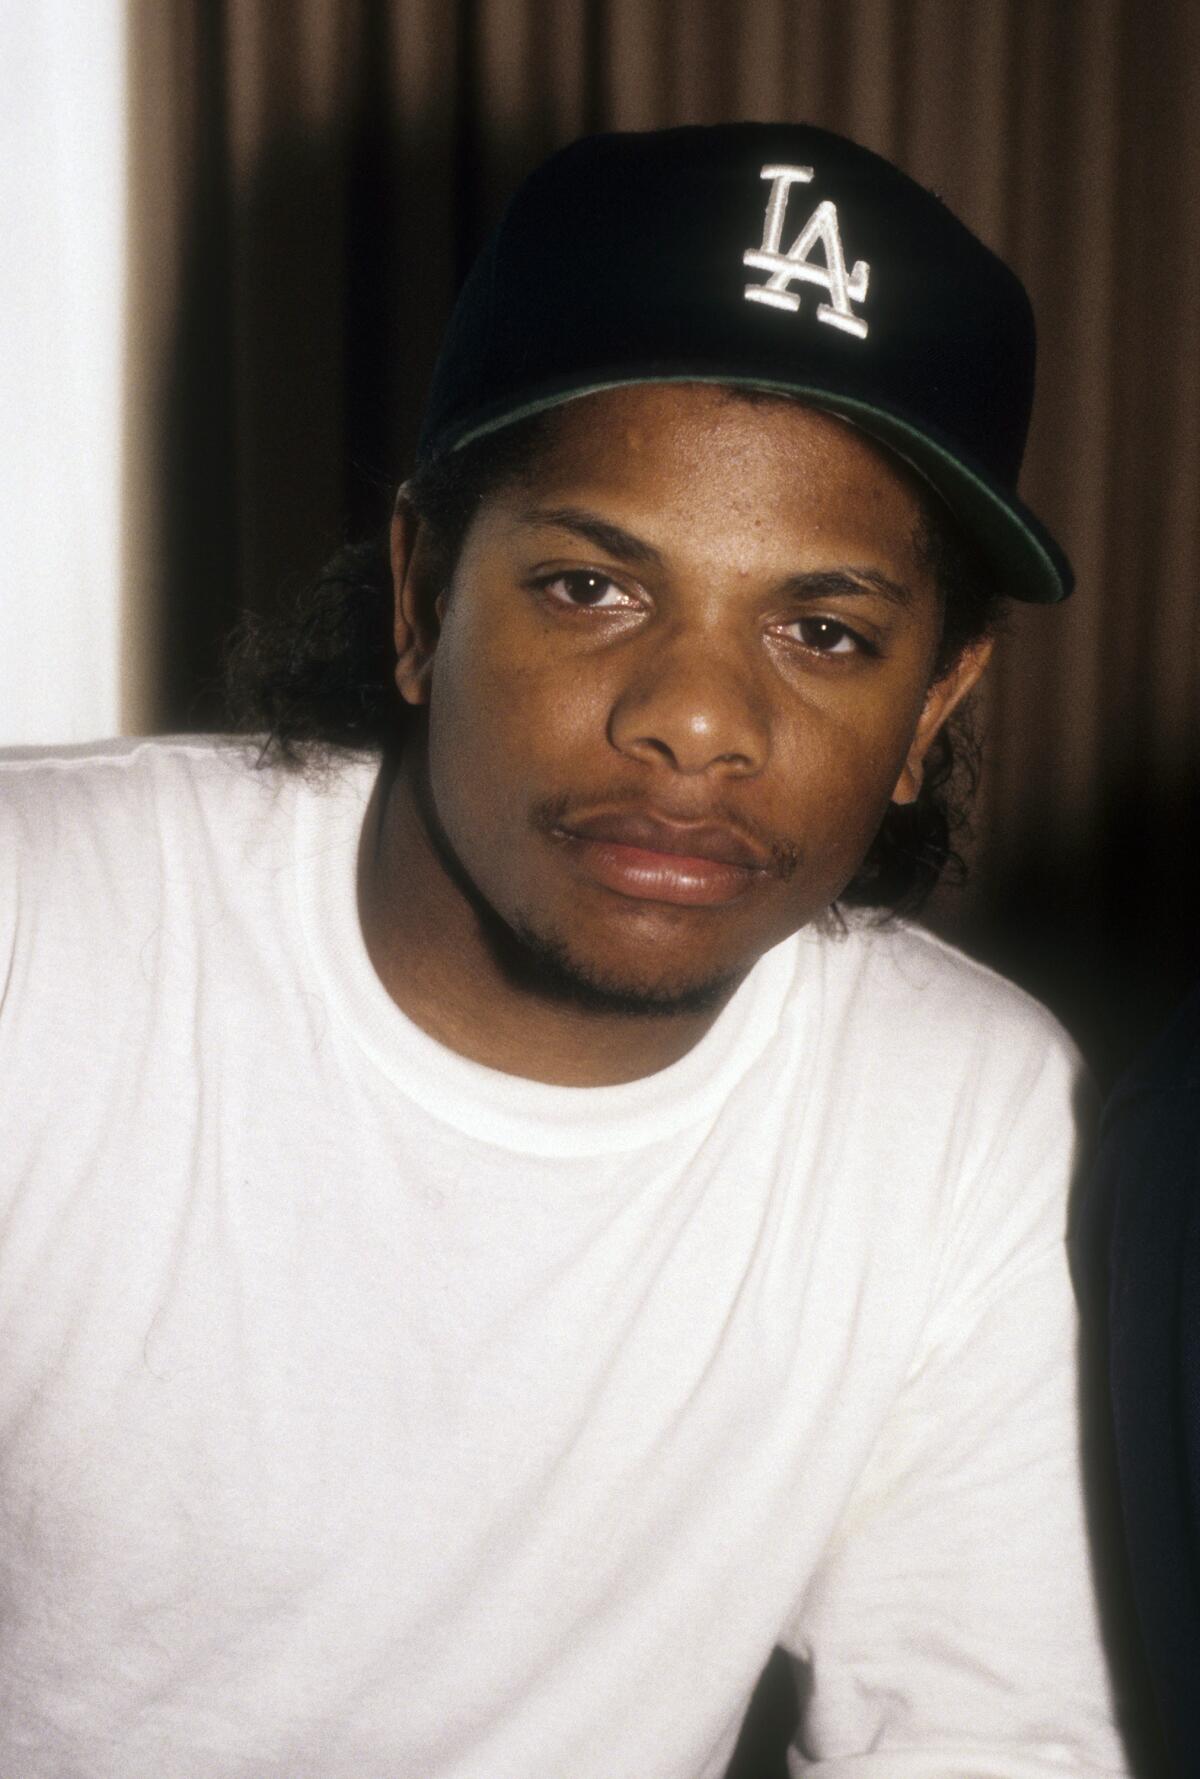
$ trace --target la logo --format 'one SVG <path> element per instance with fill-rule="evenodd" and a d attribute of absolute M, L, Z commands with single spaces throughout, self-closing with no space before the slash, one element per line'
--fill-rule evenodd
<path fill-rule="evenodd" d="M 771 274 L 763 284 L 746 284 L 745 299 L 794 312 L 800 309 L 800 296 L 789 287 L 797 280 L 823 286 L 829 299 L 817 306 L 817 318 L 856 337 L 865 339 L 869 326 L 851 307 L 866 300 L 870 266 L 860 259 L 847 271 L 835 203 L 827 200 L 818 205 L 787 253 L 781 251 L 782 233 L 791 186 L 810 183 L 815 175 L 812 168 L 769 164 L 761 169 L 761 178 L 772 180 L 761 247 L 743 253 L 744 266 Z M 819 242 L 823 250 L 824 264 L 814 263 L 810 256 Z"/>

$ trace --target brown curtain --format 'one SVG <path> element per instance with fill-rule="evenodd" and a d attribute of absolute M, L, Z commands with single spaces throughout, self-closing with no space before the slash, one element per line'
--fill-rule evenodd
<path fill-rule="evenodd" d="M 1052 1001 L 1106 1076 L 1133 1051 L 1197 970 L 1200 653 L 1200 340 L 1193 322 L 1200 279 L 1199 7 L 1190 0 L 172 0 L 131 0 L 135 231 L 131 285 L 126 722 L 131 731 L 211 725 L 221 637 L 242 608 L 267 606 L 309 574 L 344 536 L 380 524 L 410 451 L 429 370 L 457 280 L 514 182 L 554 146 L 586 129 L 786 115 L 841 129 L 898 160 L 950 202 L 1027 280 L 1040 320 L 1043 374 L 1024 490 L 1074 555 L 1080 590 L 1066 609 L 1019 612 L 1004 640 L 984 709 L 988 737 L 971 888 L 939 899 L 935 922 Z"/>

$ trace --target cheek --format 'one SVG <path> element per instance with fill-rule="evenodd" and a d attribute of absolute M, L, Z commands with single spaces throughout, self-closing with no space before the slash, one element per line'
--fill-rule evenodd
<path fill-rule="evenodd" d="M 511 840 L 526 819 L 530 801 L 561 790 L 563 767 L 579 754 L 581 738 L 594 730 L 599 715 L 585 682 L 573 687 L 568 676 L 535 667 L 536 650 L 485 625 L 479 614 L 451 601 L 434 659 L 428 715 L 430 785 L 440 821 L 461 857 L 490 872 L 512 851 Z"/>
<path fill-rule="evenodd" d="M 574 739 L 604 733 L 604 691 L 589 664 L 550 647 L 537 621 L 514 621 L 511 612 L 495 624 L 488 620 L 489 600 L 472 588 L 473 598 L 451 599 L 434 658 L 430 705 L 431 735 L 436 727 L 450 752 L 476 755 L 479 768 L 492 770 L 492 753 L 504 754 L 509 771 L 539 773 L 538 761 L 559 759 Z"/>
<path fill-rule="evenodd" d="M 503 647 L 503 627 L 489 622 L 487 608 L 473 588 L 456 589 L 447 606 L 434 656 L 430 695 L 430 741 L 441 755 L 485 755 L 496 745 L 514 711 L 520 710 L 520 653 Z"/>
<path fill-rule="evenodd" d="M 917 711 L 891 712 L 891 721 L 880 722 L 877 711 L 865 708 L 857 714 L 815 715 L 789 725 L 779 751 L 780 827 L 794 836 L 803 857 L 825 877 L 846 881 L 858 867 L 886 812 L 916 724 Z"/>

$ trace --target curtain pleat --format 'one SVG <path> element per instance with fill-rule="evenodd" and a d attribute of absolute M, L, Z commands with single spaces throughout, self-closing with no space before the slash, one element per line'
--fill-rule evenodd
<path fill-rule="evenodd" d="M 587 129 L 786 115 L 843 130 L 896 159 L 946 198 L 1026 279 L 1040 320 L 1041 378 L 1024 491 L 1074 555 L 1080 591 L 1065 609 L 1016 612 L 982 703 L 988 738 L 968 891 L 939 896 L 933 916 L 947 931 L 1046 995 L 1088 1042 L 1103 1074 L 1125 1056 L 1196 970 L 1200 660 L 1200 351 L 1193 319 L 1200 274 L 1200 112 L 1195 93 L 1200 11 L 1187 0 L 547 0 L 146 0 L 130 0 L 134 153 L 127 472 L 125 725 L 133 731 L 212 724 L 221 639 L 240 610 L 265 607 L 309 575 L 343 537 L 381 523 L 415 437 L 426 382 L 455 286 L 514 183 L 556 145 Z"/>

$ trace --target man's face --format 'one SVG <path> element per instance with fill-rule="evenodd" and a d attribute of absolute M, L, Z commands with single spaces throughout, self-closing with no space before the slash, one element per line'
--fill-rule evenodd
<path fill-rule="evenodd" d="M 911 801 L 919 784 L 920 759 L 954 699 L 967 687 L 952 675 L 929 688 L 941 628 L 938 595 L 919 542 L 922 507 L 910 477 L 881 450 L 840 420 L 786 401 L 748 401 L 704 385 L 635 386 L 574 401 L 559 411 L 532 476 L 489 497 L 470 526 L 451 582 L 430 618 L 419 543 L 402 568 L 399 684 L 409 702 L 429 705 L 425 805 L 443 849 L 505 927 L 591 993 L 651 1006 L 695 1004 L 740 978 L 761 954 L 824 910 L 857 871 L 892 797 Z"/>

